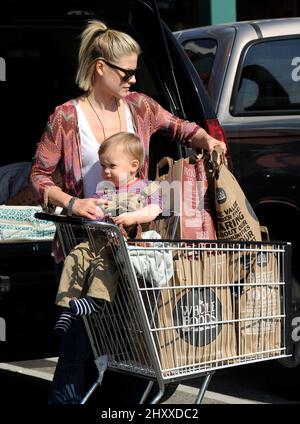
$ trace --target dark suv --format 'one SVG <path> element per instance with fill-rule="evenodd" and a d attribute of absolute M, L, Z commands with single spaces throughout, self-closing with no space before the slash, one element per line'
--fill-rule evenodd
<path fill-rule="evenodd" d="M 149 95 L 174 114 L 195 121 L 204 126 L 215 136 L 222 137 L 222 132 L 203 86 L 191 64 L 169 30 L 162 31 L 162 24 L 154 10 L 145 1 L 81 1 L 71 0 L 62 2 L 52 1 L 38 6 L 35 2 L 1 1 L 0 32 L 0 51 L 2 75 L 0 89 L 2 112 L 0 118 L 2 147 L 1 161 L 0 174 L 0 186 L 8 188 L 2 199 L 1 204 L 12 203 L 11 198 L 18 199 L 24 204 L 32 203 L 31 197 L 22 199 L 15 183 L 16 177 L 12 170 L 18 169 L 18 179 L 23 178 L 22 189 L 26 191 L 27 177 L 31 161 L 49 115 L 53 112 L 55 106 L 79 94 L 74 82 L 77 60 L 77 49 L 79 42 L 79 35 L 88 20 L 100 18 L 112 27 L 124 30 L 132 35 L 140 43 L 143 53 L 140 61 L 141 69 L 135 89 Z M 50 254 L 51 242 L 41 242 L 6 243 L 2 240 L 0 244 L 0 315 L 6 322 L 6 342 L 0 343 L 0 361 L 14 360 L 27 357 L 56 354 L 56 347 L 51 336 L 55 320 L 54 302 L 56 287 Z M 151 141 L 150 152 L 150 176 L 154 177 L 156 164 L 162 156 L 168 155 L 177 159 L 182 153 L 178 144 L 154 135 Z"/>

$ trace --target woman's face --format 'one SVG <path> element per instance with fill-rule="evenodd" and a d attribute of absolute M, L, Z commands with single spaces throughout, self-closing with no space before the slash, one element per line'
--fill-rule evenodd
<path fill-rule="evenodd" d="M 110 94 L 116 97 L 121 98 L 126 96 L 130 90 L 130 87 L 135 84 L 136 80 L 134 72 L 137 68 L 137 64 L 138 56 L 134 52 L 129 55 L 121 56 L 118 61 L 111 62 L 103 60 L 99 60 L 97 63 L 96 68 L 99 74 L 102 87 L 106 89 Z"/>

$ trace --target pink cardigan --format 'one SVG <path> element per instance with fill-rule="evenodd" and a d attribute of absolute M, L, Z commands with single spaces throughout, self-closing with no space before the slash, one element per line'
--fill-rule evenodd
<path fill-rule="evenodd" d="M 45 130 L 38 144 L 30 176 L 31 187 L 46 210 L 48 203 L 48 190 L 55 185 L 52 176 L 58 166 L 62 177 L 63 190 L 72 196 L 83 197 L 82 160 L 76 108 L 72 99 L 57 107 L 49 119 Z M 161 130 L 170 134 L 172 138 L 176 139 L 183 143 L 192 137 L 197 131 L 199 126 L 193 123 L 179 119 L 164 109 L 155 101 L 146 95 L 135 92 L 131 92 L 125 99 L 131 111 L 136 131 L 145 147 L 145 161 L 141 171 L 141 178 L 148 178 L 149 146 L 151 134 Z"/>

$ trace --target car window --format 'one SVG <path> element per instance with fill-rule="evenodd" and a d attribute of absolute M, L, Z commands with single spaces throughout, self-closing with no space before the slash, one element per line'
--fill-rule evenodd
<path fill-rule="evenodd" d="M 216 54 L 217 46 L 216 40 L 206 38 L 202 39 L 190 40 L 183 43 L 183 47 L 186 53 L 189 57 L 197 71 L 205 87 L 208 85 L 210 78 Z"/>
<path fill-rule="evenodd" d="M 288 38 L 290 39 L 272 40 L 256 43 L 249 47 L 245 54 L 241 71 L 237 78 L 234 89 L 232 98 L 231 113 L 234 115 L 265 115 L 293 113 L 300 113 L 300 38 Z"/>

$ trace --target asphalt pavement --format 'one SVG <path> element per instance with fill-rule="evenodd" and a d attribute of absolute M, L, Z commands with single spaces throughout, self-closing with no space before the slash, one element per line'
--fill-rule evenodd
<path fill-rule="evenodd" d="M 283 404 L 300 403 L 300 401 L 286 399 L 269 393 L 264 385 L 264 377 L 257 371 L 253 365 L 246 366 L 232 367 L 220 370 L 213 376 L 208 389 L 205 394 L 202 404 Z M 58 358 L 47 358 L 41 360 L 4 363 L 0 363 L 0 368 L 1 388 L 5 387 L 5 391 L 1 390 L 2 393 L 1 398 L 2 402 L 9 402 L 13 399 L 22 403 L 47 404 L 47 398 L 49 390 L 56 364 Z M 196 399 L 202 379 L 197 378 L 181 385 L 180 383 L 175 393 L 163 404 L 193 404 Z"/>

